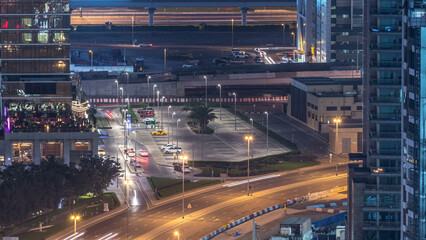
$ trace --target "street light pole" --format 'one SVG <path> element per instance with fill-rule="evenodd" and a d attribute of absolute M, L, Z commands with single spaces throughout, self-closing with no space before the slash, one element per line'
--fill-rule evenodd
<path fill-rule="evenodd" d="M 155 83 L 153 86 L 153 107 L 155 107 L 155 100 L 154 102 L 155 94 L 155 89 L 157 86 Z"/>
<path fill-rule="evenodd" d="M 233 33 L 234 26 L 233 28 L 234 24 L 234 19 L 230 20 L 232 21 L 231 25 L 232 24 L 231 30 L 232 28 L 232 33 L 231 44 L 231 48 L 233 48 L 234 38 L 234 31 Z"/>
<path fill-rule="evenodd" d="M 338 174 L 338 160 L 337 153 L 338 155 L 340 151 L 339 150 L 339 146 L 338 141 L 339 143 L 338 134 L 338 126 L 341 121 L 342 120 L 338 118 L 333 120 L 336 126 L 336 130 L 335 145 L 335 149 L 334 149 L 336 156 L 336 177 Z"/>
<path fill-rule="evenodd" d="M 247 140 L 248 144 L 248 157 L 247 174 L 247 196 L 251 195 L 250 194 L 250 181 L 249 183 L 250 177 L 250 167 L 249 163 L 250 157 L 250 141 L 254 140 L 252 136 L 246 136 L 245 139 Z"/>
<path fill-rule="evenodd" d="M 147 79 L 148 86 L 147 88 L 148 94 L 148 98 L 147 100 L 148 104 L 148 108 L 150 104 L 150 85 L 149 87 L 150 83 L 150 80 L 151 76 L 148 76 Z"/>
<path fill-rule="evenodd" d="M 171 123 L 172 127 L 172 145 L 174 142 L 174 123 L 173 125 L 174 115 L 177 113 L 173 112 L 172 115 L 172 125 Z"/>
<path fill-rule="evenodd" d="M 250 132 L 252 136 L 253 134 L 253 119 L 251 118 L 250 117 L 251 127 Z"/>
<path fill-rule="evenodd" d="M 180 240 L 180 236 L 179 232 L 176 231 L 175 230 L 174 235 L 178 237 L 178 240 Z"/>
<path fill-rule="evenodd" d="M 123 100 L 123 96 L 124 94 L 123 95 L 124 92 L 124 91 L 122 87 L 120 87 L 121 93 L 121 104 Z"/>
<path fill-rule="evenodd" d="M 293 44 L 291 45 L 295 45 L 295 33 L 293 32 L 291 33 L 293 37 Z"/>
<path fill-rule="evenodd" d="M 170 128 L 170 117 L 169 112 L 171 108 L 171 107 L 169 104 L 167 111 L 168 109 L 167 113 L 167 117 L 168 121 L 167 129 L 168 143 L 170 142 L 170 130 L 169 132 Z"/>
<path fill-rule="evenodd" d="M 157 110 L 160 111 L 160 100 L 159 96 L 160 92 L 161 91 L 157 90 L 157 99 L 156 97 L 157 105 Z"/>
<path fill-rule="evenodd" d="M 93 71 L 93 51 L 91 50 L 89 50 L 89 52 L 91 55 L 91 71 Z"/>
<path fill-rule="evenodd" d="M 134 24 L 135 16 L 136 15 L 132 16 L 132 45 L 134 46 L 135 45 L 134 38 Z"/>
<path fill-rule="evenodd" d="M 165 97 L 163 96 L 162 95 L 161 102 L 161 124 L 160 122 L 162 131 L 163 129 L 164 126 L 163 125 L 163 113 L 164 101 Z"/>
<path fill-rule="evenodd" d="M 127 109 L 130 109 L 130 105 L 129 92 L 130 92 L 129 89 L 129 74 L 130 73 L 126 72 L 127 80 L 126 89 L 127 87 L 127 102 L 128 104 Z"/>
<path fill-rule="evenodd" d="M 184 197 L 184 182 L 185 170 L 184 172 L 185 166 L 185 161 L 187 160 L 187 156 L 183 156 L 181 157 L 182 159 L 182 219 L 184 219 L 184 210 L 185 206 Z"/>
<path fill-rule="evenodd" d="M 267 137 L 266 142 L 267 146 L 266 147 L 268 151 L 269 149 L 269 114 L 266 110 L 265 112 L 267 119 Z"/>
<path fill-rule="evenodd" d="M 237 130 L 237 125 L 236 110 L 236 98 L 237 94 L 235 92 L 233 93 L 234 99 L 234 118 L 235 126 L 235 130 Z"/>
<path fill-rule="evenodd" d="M 282 30 L 283 34 L 283 47 L 285 47 L 285 24 L 281 24 L 283 28 L 283 32 Z"/>
<path fill-rule="evenodd" d="M 117 86 L 117 93 L 116 91 L 117 97 L 117 106 L 119 103 L 118 104 L 119 98 L 119 96 L 118 98 L 119 92 L 119 87 L 118 80 L 115 80 L 115 82 Z"/>
<path fill-rule="evenodd" d="M 134 152 L 135 150 L 135 156 L 137 154 L 136 141 L 137 136 L 137 132 L 135 131 L 132 132 L 135 134 L 134 143 L 134 150 L 135 148 Z"/>
<path fill-rule="evenodd" d="M 221 84 L 218 84 L 218 86 L 220 90 L 220 96 L 219 100 L 220 106 L 220 120 L 222 120 L 221 116 L 222 108 L 221 107 L 222 99 L 221 95 L 222 97 L 222 91 Z"/>
<path fill-rule="evenodd" d="M 80 216 L 78 215 L 72 215 L 71 218 L 74 222 L 74 239 L 76 239 L 77 234 L 76 229 L 77 231 L 76 224 L 77 220 L 81 219 L 80 218 Z"/>
<path fill-rule="evenodd" d="M 208 77 L 204 76 L 205 82 L 205 104 L 207 108 L 207 78 Z"/>

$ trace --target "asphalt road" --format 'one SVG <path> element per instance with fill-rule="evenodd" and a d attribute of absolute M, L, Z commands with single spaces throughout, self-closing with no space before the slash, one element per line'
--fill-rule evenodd
<path fill-rule="evenodd" d="M 128 234 L 130 239 L 172 239 L 174 230 L 178 230 L 181 234 L 181 239 L 198 239 L 226 223 L 282 201 L 305 195 L 309 193 L 330 189 L 336 186 L 346 186 L 346 166 L 338 167 L 339 176 L 336 176 L 335 165 L 320 170 L 304 170 L 296 171 L 273 178 L 250 183 L 256 188 L 253 197 L 246 196 L 247 185 L 243 184 L 232 187 L 222 187 L 209 192 L 203 192 L 187 197 L 185 202 L 192 205 L 192 217 L 186 216 L 185 221 L 182 220 L 182 208 L 180 196 L 162 205 L 153 207 L 147 210 L 144 202 L 139 201 L 135 203 L 130 196 L 131 210 L 118 215 L 107 220 L 92 226 L 85 230 L 85 235 L 78 239 L 97 239 L 109 233 L 117 233 L 117 239 L 126 239 L 127 233 L 127 215 L 129 220 Z M 140 187 L 132 185 L 131 192 L 140 191 Z"/>

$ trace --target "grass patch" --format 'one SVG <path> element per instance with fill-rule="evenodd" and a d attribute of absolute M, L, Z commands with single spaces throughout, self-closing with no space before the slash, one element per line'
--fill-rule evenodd
<path fill-rule="evenodd" d="M 157 198 L 160 199 L 174 195 L 182 192 L 182 179 L 174 179 L 154 177 L 148 177 L 147 179 L 150 184 L 151 188 L 153 189 L 156 194 Z M 220 183 L 220 180 L 203 180 L 195 181 L 185 180 L 185 191 L 187 191 L 195 189 Z"/>
<path fill-rule="evenodd" d="M 103 204 L 99 204 L 100 198 L 96 197 L 94 198 L 90 198 L 86 196 L 82 196 L 84 197 L 79 197 L 75 204 L 66 206 L 64 208 L 55 210 L 32 219 L 13 228 L 6 230 L 3 234 L 10 236 L 15 236 L 22 240 L 42 240 L 47 238 L 73 225 L 73 221 L 68 221 L 70 216 L 74 211 L 80 213 L 83 220 L 86 220 L 90 218 L 90 213 L 95 211 L 99 212 L 103 212 Z M 120 206 L 120 203 L 115 193 L 104 193 L 103 199 L 103 203 L 109 203 L 109 209 L 112 210 Z M 20 232 L 22 228 L 22 230 L 39 227 L 39 222 L 44 220 L 48 221 L 43 225 L 53 225 L 55 226 L 46 229 L 42 232 L 36 231 L 29 232 L 27 231 L 17 234 L 13 234 L 16 232 Z M 99 203 L 97 207 L 85 208 L 94 202 Z M 86 212 L 86 216 L 82 216 L 84 212 Z"/>
<path fill-rule="evenodd" d="M 306 167 L 317 165 L 319 164 L 314 155 L 302 155 L 296 151 L 287 153 L 279 154 L 250 159 L 250 175 L 258 175 L 281 171 L 286 171 Z M 210 177 L 212 174 L 212 169 L 214 177 L 219 177 L 220 173 L 228 173 L 229 177 L 247 176 L 247 159 L 239 162 L 206 161 L 194 161 L 192 164 L 203 171 L 198 176 Z"/>
<path fill-rule="evenodd" d="M 104 117 L 99 117 L 98 119 L 97 117 L 96 123 L 96 127 L 99 128 L 111 128 L 111 126 L 108 119 Z"/>

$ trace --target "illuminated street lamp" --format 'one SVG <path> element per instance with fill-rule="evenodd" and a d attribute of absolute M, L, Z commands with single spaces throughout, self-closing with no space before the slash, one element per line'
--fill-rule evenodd
<path fill-rule="evenodd" d="M 207 78 L 208 77 L 204 76 L 205 82 L 205 102 L 207 108 Z"/>
<path fill-rule="evenodd" d="M 119 101 L 119 96 L 118 98 L 119 92 L 119 85 L 118 80 L 115 80 L 115 82 L 117 86 L 117 106 L 119 103 L 118 104 Z"/>
<path fill-rule="evenodd" d="M 155 100 L 154 102 L 155 94 L 155 89 L 157 86 L 155 83 L 153 86 L 153 108 L 155 105 Z"/>
<path fill-rule="evenodd" d="M 234 115 L 235 119 L 234 117 L 235 126 L 235 130 L 237 130 L 237 126 L 236 113 L 236 97 L 237 95 L 234 91 L 232 94 L 234 97 Z"/>
<path fill-rule="evenodd" d="M 93 71 L 93 51 L 91 50 L 89 50 L 89 52 L 91 55 L 91 71 Z"/>
<path fill-rule="evenodd" d="M 335 149 L 334 149 L 336 154 L 340 153 L 339 152 L 339 146 L 338 141 L 339 143 L 338 136 L 338 126 L 341 121 L 341 119 L 340 118 L 337 118 L 333 119 L 333 121 L 334 122 L 336 126 L 336 130 L 335 145 Z M 338 174 L 338 159 L 336 156 L 336 177 Z"/>
<path fill-rule="evenodd" d="M 71 218 L 72 221 L 73 219 L 74 223 L 74 236 L 75 236 L 77 235 L 76 228 L 77 230 L 76 226 L 77 220 L 80 220 L 80 216 L 78 215 L 72 215 Z"/>
<path fill-rule="evenodd" d="M 173 106 L 169 105 L 167 111 L 168 109 L 167 114 L 167 118 L 168 122 L 167 129 L 168 143 L 170 142 L 170 130 L 169 132 L 170 128 L 170 113 L 169 115 L 170 110 L 172 107 Z"/>
<path fill-rule="evenodd" d="M 184 219 L 184 210 L 185 206 L 184 197 L 184 184 L 185 168 L 185 162 L 187 161 L 188 157 L 185 155 L 180 157 L 182 160 L 182 169 L 181 167 L 182 173 L 182 219 Z"/>
<path fill-rule="evenodd" d="M 161 120 L 160 125 L 161 123 L 161 129 L 163 129 L 163 110 L 165 98 L 165 96 L 162 96 L 161 101 Z"/>
<path fill-rule="evenodd" d="M 218 86 L 220 90 L 220 96 L 219 100 L 220 106 L 220 120 L 222 120 L 221 116 L 221 112 L 222 108 L 221 107 L 222 99 L 221 95 L 222 97 L 222 88 L 221 84 L 218 84 Z"/>
<path fill-rule="evenodd" d="M 282 33 L 283 39 L 283 47 L 285 47 L 285 24 L 281 24 L 283 28 L 282 27 L 282 32 L 283 34 Z"/>
<path fill-rule="evenodd" d="M 123 94 L 124 92 L 123 87 L 120 87 L 121 93 L 121 103 L 123 100 Z"/>
<path fill-rule="evenodd" d="M 250 182 L 249 184 L 250 176 L 250 167 L 249 163 L 250 157 L 250 141 L 254 140 L 252 136 L 245 136 L 245 140 L 247 140 L 248 144 L 248 157 L 247 174 L 247 196 L 251 195 L 250 194 Z"/>
<path fill-rule="evenodd" d="M 174 235 L 178 237 L 178 240 L 180 240 L 180 235 L 178 231 L 176 231 L 175 230 Z"/>
<path fill-rule="evenodd" d="M 295 45 L 295 33 L 293 32 L 291 33 L 293 37 L 293 45 Z"/>
<path fill-rule="evenodd" d="M 265 113 L 267 117 L 267 137 L 266 141 L 267 147 L 266 145 L 268 151 L 269 149 L 269 114 L 266 110 Z"/>
<path fill-rule="evenodd" d="M 174 111 L 172 114 L 172 124 L 171 122 L 172 128 L 172 145 L 174 141 L 174 124 L 173 123 L 174 117 L 176 114 Z"/>
<path fill-rule="evenodd" d="M 147 78 L 148 88 L 147 86 L 148 96 L 148 108 L 150 104 L 150 85 L 149 87 L 151 76 L 148 76 Z"/>

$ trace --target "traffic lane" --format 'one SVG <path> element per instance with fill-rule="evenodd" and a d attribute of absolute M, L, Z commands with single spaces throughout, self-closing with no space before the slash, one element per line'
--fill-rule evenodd
<path fill-rule="evenodd" d="M 272 206 L 288 199 L 292 199 L 299 196 L 303 196 L 313 192 L 327 190 L 336 186 L 346 186 L 346 179 L 342 178 L 338 180 L 332 180 L 301 187 L 290 189 L 256 198 L 256 193 L 248 200 L 225 207 L 199 217 L 194 218 L 187 222 L 169 229 L 161 234 L 151 239 L 168 239 L 176 231 L 178 231 L 184 239 L 198 239 L 204 237 L 212 231 L 219 228 L 223 225 L 237 220 L 243 217 L 264 209 L 264 208 Z M 196 224 L 197 228 L 194 228 L 194 224 Z M 276 210 L 280 212 L 284 210 Z"/>
<path fill-rule="evenodd" d="M 143 234 L 174 219 L 181 217 L 181 211 L 182 207 L 180 198 L 178 197 L 177 199 L 168 203 L 155 207 L 148 211 L 141 209 L 134 209 L 136 213 L 130 216 L 131 221 L 139 221 L 138 218 L 147 219 L 138 225 L 132 235 L 138 236 Z M 246 184 L 242 184 L 234 187 L 225 187 L 209 192 L 202 193 L 185 198 L 186 203 L 191 203 L 193 211 L 200 210 L 207 207 L 239 197 L 246 195 Z M 312 175 L 317 171 L 312 170 L 308 171 L 305 171 L 305 174 L 290 173 L 279 177 L 250 183 L 255 187 L 255 193 L 267 189 L 288 184 L 296 183 L 302 181 L 313 180 Z M 122 216 L 118 215 L 101 223 L 99 223 L 87 229 L 87 236 L 92 236 L 103 234 L 104 232 L 97 229 L 104 230 L 104 225 L 108 225 L 111 231 L 116 230 L 115 224 L 119 222 Z M 331 167 L 325 169 L 321 169 L 321 177 L 331 176 L 335 173 L 335 169 Z M 343 169 L 339 169 L 339 175 L 344 173 L 347 171 Z M 286 196 L 290 199 L 296 197 L 301 196 L 301 193 L 296 196 Z M 316 192 L 315 188 L 310 192 Z M 304 189 L 308 189 L 305 185 Z M 334 184 L 335 186 L 339 184 Z"/>

